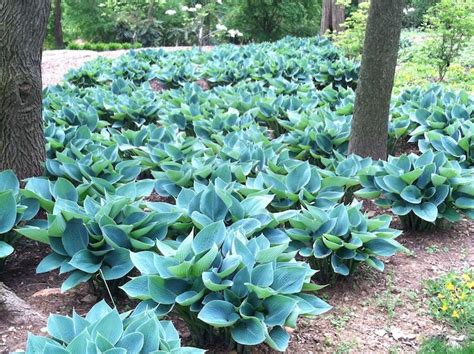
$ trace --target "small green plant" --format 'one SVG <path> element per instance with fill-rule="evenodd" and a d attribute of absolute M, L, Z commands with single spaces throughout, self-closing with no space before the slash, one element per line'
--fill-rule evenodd
<path fill-rule="evenodd" d="M 129 312 L 121 314 L 115 309 L 110 308 L 104 300 L 94 306 L 84 318 L 73 311 L 72 317 L 59 315 L 49 315 L 47 330 L 50 337 L 46 337 L 29 334 L 25 354 L 31 354 L 68 353 L 72 354 L 83 353 L 113 353 L 128 354 L 137 353 L 199 354 L 204 353 L 204 350 L 188 347 L 181 347 L 179 334 L 170 321 L 160 321 L 156 314 L 153 310 L 136 313 Z"/>
<path fill-rule="evenodd" d="M 393 274 L 389 273 L 387 276 L 386 289 L 382 293 L 377 295 L 376 302 L 377 306 L 383 308 L 387 313 L 388 319 L 390 320 L 394 319 L 396 308 L 403 304 L 401 297 L 398 295 L 394 294 L 393 278 Z"/>
<path fill-rule="evenodd" d="M 463 169 L 457 161 L 449 161 L 445 154 L 429 150 L 420 156 L 413 154 L 396 157 L 389 157 L 388 162 L 381 162 L 369 173 L 365 176 L 361 176 L 361 183 L 364 188 L 354 193 L 358 197 L 370 199 L 375 199 L 378 206 L 391 208 L 393 213 L 400 216 L 405 229 L 418 230 L 426 230 L 440 225 L 440 221 L 456 222 L 461 219 L 461 213 L 472 219 L 474 215 L 474 191 L 472 187 L 474 176 L 471 170 Z"/>
<path fill-rule="evenodd" d="M 402 232 L 390 228 L 391 217 L 387 215 L 379 216 L 371 219 L 362 213 L 361 204 L 355 201 L 352 205 L 339 204 L 328 209 L 318 208 L 308 205 L 301 213 L 290 219 L 291 229 L 286 230 L 291 239 L 290 249 L 298 250 L 300 255 L 308 257 L 314 268 L 321 271 L 320 277 L 327 281 L 332 279 L 337 275 L 347 276 L 356 269 L 359 263 L 365 263 L 378 270 L 383 271 L 385 265 L 378 257 L 389 257 L 405 248 L 395 240 Z"/>
<path fill-rule="evenodd" d="M 455 345 L 450 344 L 445 338 L 439 337 L 433 337 L 425 340 L 422 344 L 419 350 L 418 354 L 472 354 L 474 351 L 474 340 L 470 339 L 462 343 Z"/>
<path fill-rule="evenodd" d="M 0 270 L 4 261 L 14 250 L 12 244 L 17 240 L 18 236 L 14 231 L 14 227 L 23 222 L 33 219 L 39 211 L 39 204 L 36 200 L 23 196 L 20 192 L 20 182 L 12 170 L 0 171 Z"/>
<path fill-rule="evenodd" d="M 449 273 L 442 277 L 437 279 L 427 281 L 426 288 L 427 292 L 430 297 L 429 305 L 432 315 L 436 318 L 445 321 L 457 330 L 464 331 L 472 335 L 474 334 L 474 272 L 472 269 L 459 273 Z"/>
<path fill-rule="evenodd" d="M 142 275 L 133 279 L 123 286 L 123 290 L 132 298 L 143 300 L 141 306 L 158 307 L 163 314 L 172 312 L 180 316 L 187 324 L 192 334 L 194 343 L 200 346 L 214 343 L 218 340 L 232 349 L 244 351 L 247 347 L 265 342 L 276 350 L 285 351 L 290 337 L 287 328 L 296 328 L 296 321 L 299 316 L 315 316 L 328 311 L 331 307 L 315 295 L 303 293 L 321 288 L 309 281 L 314 273 L 306 263 L 294 260 L 295 252 L 285 252 L 288 247 L 289 239 L 281 230 L 266 230 L 259 236 L 248 239 L 240 233 L 225 227 L 223 220 L 207 225 L 194 237 L 192 233 L 181 242 L 169 240 L 157 243 L 160 254 L 152 252 L 131 253 L 132 262 Z"/>
<path fill-rule="evenodd" d="M 441 0 L 427 11 L 425 18 L 425 26 L 430 33 L 431 39 L 426 42 L 422 49 L 423 55 L 428 61 L 436 66 L 438 71 L 438 80 L 443 81 L 449 67 L 467 45 L 469 41 L 474 35 L 474 3 L 470 0 Z"/>

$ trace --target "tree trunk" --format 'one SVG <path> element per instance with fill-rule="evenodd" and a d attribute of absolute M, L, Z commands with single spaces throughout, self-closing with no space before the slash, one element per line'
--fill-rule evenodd
<path fill-rule="evenodd" d="M 65 47 L 64 43 L 62 27 L 62 13 L 61 0 L 55 0 L 54 11 L 54 28 L 55 48 L 58 49 L 62 49 Z"/>
<path fill-rule="evenodd" d="M 43 169 L 42 164 L 45 158 L 45 147 L 42 114 L 42 86 L 41 71 L 42 47 L 46 32 L 50 6 L 50 0 L 36 0 L 34 5 L 28 0 L 1 0 L 0 5 L 0 170 L 13 169 L 20 179 L 41 174 Z"/>
<path fill-rule="evenodd" d="M 359 82 L 357 88 L 349 150 L 351 152 L 365 157 L 369 156 L 375 159 L 387 159 L 387 142 L 390 102 L 393 86 L 399 46 L 403 4 L 403 0 L 378 0 L 371 2 L 366 31 Z"/>
<path fill-rule="evenodd" d="M 4 284 L 0 282 L 0 330 L 2 327 L 7 328 L 15 325 L 15 327 L 28 325 L 37 326 L 44 326 L 46 323 L 46 319 L 44 315 L 39 313 L 33 309 L 23 300 L 18 297 L 8 288 Z M 15 0 L 18 1 L 22 0 Z"/>
<path fill-rule="evenodd" d="M 322 15 L 320 31 L 320 35 L 324 35 L 328 30 L 338 32 L 342 30 L 341 24 L 345 21 L 345 10 L 344 6 L 337 4 L 337 0 L 323 0 Z"/>

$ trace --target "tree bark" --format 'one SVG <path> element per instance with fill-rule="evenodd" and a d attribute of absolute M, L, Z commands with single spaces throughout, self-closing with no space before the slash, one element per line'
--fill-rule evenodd
<path fill-rule="evenodd" d="M 38 326 L 44 326 L 46 323 L 46 317 L 33 309 L 23 300 L 18 297 L 8 288 L 4 284 L 0 282 L 0 328 L 4 327 L 29 325 Z M 15 0 L 18 1 L 22 0 Z"/>
<path fill-rule="evenodd" d="M 390 102 L 393 85 L 398 53 L 402 18 L 403 0 L 378 0 L 371 2 L 370 6 L 365 38 L 359 82 L 357 88 L 349 150 L 351 152 L 365 157 L 369 156 L 375 159 L 387 159 L 387 142 Z"/>
<path fill-rule="evenodd" d="M 54 28 L 55 48 L 58 49 L 62 49 L 65 47 L 64 42 L 62 26 L 62 7 L 61 0 L 55 0 L 54 11 Z"/>
<path fill-rule="evenodd" d="M 42 164 L 45 158 L 45 147 L 42 114 L 42 84 L 41 71 L 42 49 L 47 27 L 47 23 L 50 10 L 50 0 L 36 0 L 34 4 L 28 0 L 1 0 L 0 5 L 0 170 L 13 169 L 20 179 L 41 174 L 43 169 Z"/>
<path fill-rule="evenodd" d="M 343 28 L 341 26 L 345 19 L 345 10 L 344 6 L 338 5 L 336 0 L 323 0 L 322 15 L 320 31 L 320 34 L 323 35 L 328 31 L 340 32 Z"/>

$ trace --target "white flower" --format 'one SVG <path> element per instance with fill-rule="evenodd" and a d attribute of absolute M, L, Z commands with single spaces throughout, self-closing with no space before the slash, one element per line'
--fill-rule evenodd
<path fill-rule="evenodd" d="M 408 12 L 414 12 L 415 10 L 415 8 L 411 7 L 412 8 L 408 8 Z"/>
<path fill-rule="evenodd" d="M 227 31 L 227 27 L 226 26 L 219 23 L 219 24 L 216 25 L 216 30 L 219 31 Z"/>
<path fill-rule="evenodd" d="M 222 0 L 217 0 L 218 5 L 219 4 L 222 4 Z"/>
<path fill-rule="evenodd" d="M 195 5 L 195 8 L 199 10 L 200 9 L 202 8 L 202 5 L 198 3 L 198 4 Z"/>
<path fill-rule="evenodd" d="M 181 9 L 183 11 L 188 11 L 189 9 L 189 7 L 187 6 L 182 6 Z"/>
<path fill-rule="evenodd" d="M 176 10 L 168 9 L 170 10 L 165 11 L 165 14 L 169 16 L 172 16 L 176 14 Z"/>
<path fill-rule="evenodd" d="M 242 37 L 243 35 L 243 33 L 238 30 L 236 30 L 236 34 L 238 37 Z"/>
<path fill-rule="evenodd" d="M 189 10 L 187 11 L 191 12 L 195 12 L 198 10 L 194 7 L 192 7 L 187 9 Z"/>

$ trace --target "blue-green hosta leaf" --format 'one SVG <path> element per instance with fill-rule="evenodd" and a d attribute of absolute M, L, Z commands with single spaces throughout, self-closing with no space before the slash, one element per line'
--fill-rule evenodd
<path fill-rule="evenodd" d="M 214 189 L 210 189 L 203 193 L 200 202 L 200 210 L 214 222 L 219 221 L 224 219 L 228 211 L 228 208 L 219 196 Z"/>
<path fill-rule="evenodd" d="M 135 299 L 143 300 L 147 300 L 151 299 L 148 284 L 148 275 L 144 275 L 134 278 L 133 278 L 120 288 L 128 295 L 128 296 Z"/>
<path fill-rule="evenodd" d="M 423 169 L 421 168 L 417 168 L 409 172 L 407 172 L 401 175 L 400 178 L 406 183 L 410 185 L 414 183 L 422 174 L 423 173 Z"/>
<path fill-rule="evenodd" d="M 183 293 L 176 297 L 176 303 L 177 303 L 183 306 L 190 306 L 198 301 L 203 297 L 205 289 L 203 289 L 199 292 L 193 291 L 193 290 Z"/>
<path fill-rule="evenodd" d="M 214 292 L 222 291 L 223 290 L 229 288 L 234 284 L 231 280 L 223 280 L 217 276 L 217 275 L 212 272 L 204 272 L 202 275 L 202 279 L 206 288 Z"/>
<path fill-rule="evenodd" d="M 282 294 L 291 294 L 295 293 L 300 292 L 303 286 L 304 280 L 306 276 L 306 269 L 300 265 L 296 266 L 290 266 L 280 267 L 275 270 L 274 275 L 274 280 L 271 286 L 271 288 L 277 291 Z"/>
<path fill-rule="evenodd" d="M 388 188 L 388 192 L 393 192 L 398 194 L 402 193 L 403 189 L 406 187 L 406 183 L 399 177 L 388 175 L 390 176 L 387 176 L 383 177 L 383 181 Z"/>
<path fill-rule="evenodd" d="M 86 249 L 89 241 L 88 233 L 86 228 L 83 223 L 81 219 L 72 219 L 66 223 L 66 225 L 62 239 L 62 243 L 68 255 L 72 257 L 78 252 L 82 250 Z"/>
<path fill-rule="evenodd" d="M 55 183 L 54 185 L 53 192 L 55 199 L 59 199 L 59 198 L 75 202 L 79 201 L 78 200 L 78 193 L 76 188 L 72 183 L 67 180 L 63 178 L 59 178 Z"/>
<path fill-rule="evenodd" d="M 15 174 L 12 170 L 7 170 L 0 172 L 0 192 L 4 192 L 7 191 L 11 192 L 16 196 L 18 193 L 20 186 L 19 181 Z"/>
<path fill-rule="evenodd" d="M 397 242 L 393 240 L 384 239 L 378 238 L 380 239 L 371 240 L 365 244 L 365 248 L 371 251 L 375 255 L 388 257 L 393 255 L 401 249 L 401 245 Z"/>
<path fill-rule="evenodd" d="M 310 180 L 311 176 L 311 170 L 310 166 L 308 162 L 305 162 L 300 164 L 294 168 L 288 173 L 287 178 L 287 186 L 290 192 L 295 193 L 299 192 Z"/>
<path fill-rule="evenodd" d="M 420 204 L 423 198 L 420 189 L 413 185 L 409 185 L 403 189 L 400 195 L 404 200 L 410 203 L 415 204 Z"/>
<path fill-rule="evenodd" d="M 258 319 L 254 317 L 239 320 L 231 330 L 231 336 L 235 342 L 246 346 L 257 345 L 261 343 L 265 340 L 265 325 Z"/>
<path fill-rule="evenodd" d="M 232 304 L 228 302 L 220 300 L 214 300 L 205 304 L 201 311 L 199 312 L 198 317 L 200 320 L 215 327 L 229 327 L 235 324 L 240 318 Z"/>
<path fill-rule="evenodd" d="M 181 291 L 184 284 L 179 281 L 175 282 L 171 280 L 162 278 L 158 276 L 148 276 L 148 288 L 151 298 L 156 302 L 160 304 L 170 305 L 174 303 L 177 296 Z"/>
<path fill-rule="evenodd" d="M 6 233 L 10 231 L 14 226 L 16 222 L 17 209 L 16 202 L 15 198 L 12 192 L 8 191 L 0 192 L 0 234 Z"/>
<path fill-rule="evenodd" d="M 200 231 L 196 236 L 193 241 L 192 247 L 195 253 L 198 254 L 210 250 L 214 244 L 215 245 L 220 246 L 224 240 L 226 233 L 226 229 L 223 221 L 218 221 L 207 226 Z"/>
<path fill-rule="evenodd" d="M 14 248 L 5 242 L 4 241 L 0 241 L 0 259 L 5 258 L 14 252 Z"/>
<path fill-rule="evenodd" d="M 474 209 L 474 198 L 460 197 L 455 200 L 455 206 L 459 208 L 460 209 Z"/>
<path fill-rule="evenodd" d="M 358 189 L 355 193 L 354 191 L 354 195 L 360 198 L 367 199 L 373 199 L 377 198 L 381 195 L 381 191 L 378 190 L 374 188 L 363 188 L 359 190 Z"/>
<path fill-rule="evenodd" d="M 384 263 L 380 260 L 374 257 L 369 257 L 365 262 L 370 266 L 380 271 L 383 271 L 384 269 Z"/>
<path fill-rule="evenodd" d="M 290 335 L 286 332 L 284 328 L 280 326 L 279 326 L 272 328 L 272 329 L 266 336 L 266 343 L 274 349 L 281 352 L 284 352 L 287 348 L 290 337 Z"/>
<path fill-rule="evenodd" d="M 255 196 L 247 197 L 241 204 L 241 205 L 245 212 L 245 215 L 249 216 L 253 216 L 261 213 L 265 211 L 265 209 L 272 201 L 274 197 L 275 196 L 269 195 L 264 195 L 260 196 Z"/>
<path fill-rule="evenodd" d="M 136 333 L 131 333 L 123 336 L 120 340 L 116 345 L 117 347 L 122 348 L 126 350 L 126 353 L 132 353 L 136 354 L 140 353 L 141 349 L 143 348 L 144 342 L 144 335 L 141 333 L 134 332 Z"/>
<path fill-rule="evenodd" d="M 46 257 L 41 261 L 37 267 L 36 272 L 39 273 L 43 273 L 51 271 L 56 269 L 60 267 L 68 258 L 68 257 L 63 256 L 56 253 L 52 253 Z"/>
<path fill-rule="evenodd" d="M 94 255 L 88 250 L 84 249 L 76 253 L 68 263 L 77 269 L 78 269 L 84 272 L 93 274 L 97 272 L 100 268 L 102 264 L 101 258 Z"/>
<path fill-rule="evenodd" d="M 268 298 L 264 300 L 263 304 L 265 308 L 267 314 L 265 318 L 265 324 L 271 327 L 276 326 L 283 326 L 285 323 L 288 317 L 294 309 L 298 301 L 290 297 L 282 295 L 276 295 Z"/>
<path fill-rule="evenodd" d="M 16 228 L 16 232 L 32 240 L 40 242 L 45 244 L 49 244 L 49 239 L 48 230 L 33 226 L 29 226 L 17 229 Z"/>
<path fill-rule="evenodd" d="M 432 203 L 428 202 L 426 202 L 419 205 L 414 205 L 413 208 L 413 212 L 420 218 L 426 221 L 431 222 L 435 222 L 438 216 L 438 210 L 436 206 Z"/>
<path fill-rule="evenodd" d="M 392 211 L 395 215 L 399 215 L 401 216 L 409 214 L 412 210 L 412 205 L 402 201 L 396 201 L 392 206 Z"/>
<path fill-rule="evenodd" d="M 314 257 L 319 258 L 324 258 L 328 256 L 332 253 L 332 250 L 326 246 L 321 238 L 318 238 L 314 243 L 313 247 Z"/>
<path fill-rule="evenodd" d="M 61 288 L 61 292 L 63 293 L 75 287 L 79 284 L 85 282 L 86 282 L 91 279 L 92 275 L 88 273 L 83 272 L 79 270 L 74 270 L 71 274 L 62 284 Z"/>
<path fill-rule="evenodd" d="M 109 244 L 114 248 L 123 248 L 130 249 L 131 245 L 130 240 L 127 234 L 123 229 L 116 225 L 104 225 L 101 229 L 106 240 L 108 244 Z"/>
<path fill-rule="evenodd" d="M 449 194 L 450 190 L 449 186 L 445 185 L 441 185 L 436 187 L 436 190 L 434 194 L 428 201 L 436 206 L 438 206 L 445 201 Z"/>
<path fill-rule="evenodd" d="M 252 284 L 258 286 L 262 287 L 266 287 L 270 286 L 273 282 L 274 280 L 274 276 L 273 263 L 267 263 L 265 264 L 261 264 L 255 267 L 252 271 L 251 276 L 251 280 Z"/>
<path fill-rule="evenodd" d="M 331 257 L 331 264 L 333 269 L 335 273 L 345 276 L 349 275 L 349 268 L 340 257 L 333 253 Z"/>
<path fill-rule="evenodd" d="M 94 327 L 91 334 L 94 338 L 99 334 L 105 338 L 109 342 L 114 345 L 119 341 L 123 333 L 123 326 L 122 321 L 119 314 L 117 310 L 115 309 L 102 318 Z"/>

